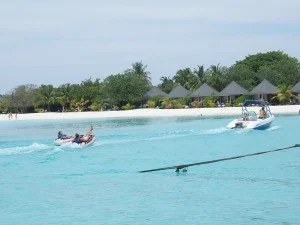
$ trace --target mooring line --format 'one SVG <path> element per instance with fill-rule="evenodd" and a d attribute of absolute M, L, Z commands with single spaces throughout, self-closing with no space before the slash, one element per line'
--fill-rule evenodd
<path fill-rule="evenodd" d="M 295 144 L 295 145 L 288 147 L 272 150 L 260 152 L 243 155 L 231 157 L 218 159 L 214 160 L 206 161 L 195 163 L 178 165 L 174 166 L 160 168 L 147 170 L 139 171 L 141 173 L 151 172 L 165 170 L 176 169 L 177 172 L 181 169 L 192 166 L 207 164 L 214 163 L 222 161 L 231 160 L 241 158 L 258 155 L 274 152 L 281 151 L 294 148 L 300 147 L 300 144 Z"/>

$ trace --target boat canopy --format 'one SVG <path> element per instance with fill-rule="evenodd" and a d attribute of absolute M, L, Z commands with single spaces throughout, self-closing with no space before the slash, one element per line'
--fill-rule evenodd
<path fill-rule="evenodd" d="M 263 107 L 266 107 L 267 105 L 264 101 L 256 100 L 246 100 L 243 104 L 244 107 L 246 107 L 250 105 L 259 105 Z"/>
<path fill-rule="evenodd" d="M 242 112 L 243 116 L 245 112 L 246 113 L 248 114 L 247 106 L 252 105 L 258 105 L 265 108 L 266 112 L 266 114 L 268 114 L 272 115 L 272 114 L 269 107 L 264 101 L 258 100 L 246 100 L 243 104 L 242 108 Z"/>

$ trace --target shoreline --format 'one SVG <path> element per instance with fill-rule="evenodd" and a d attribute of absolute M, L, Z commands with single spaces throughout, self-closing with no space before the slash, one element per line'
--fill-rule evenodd
<path fill-rule="evenodd" d="M 191 117 L 200 116 L 209 118 L 210 117 L 224 117 L 237 116 L 241 115 L 241 107 L 220 107 L 216 108 L 199 108 L 177 109 L 138 109 L 123 111 L 108 111 L 86 112 L 58 112 L 38 113 L 18 114 L 17 119 L 15 119 L 15 114 L 13 114 L 13 118 L 10 120 L 49 120 L 70 119 L 85 119 L 124 118 L 136 118 L 159 117 Z M 275 115 L 299 115 L 300 105 L 288 105 L 286 106 L 270 106 L 271 112 Z M 1 114 L 0 121 L 9 121 L 7 114 Z M 248 110 L 258 112 L 259 107 L 249 107 Z"/>

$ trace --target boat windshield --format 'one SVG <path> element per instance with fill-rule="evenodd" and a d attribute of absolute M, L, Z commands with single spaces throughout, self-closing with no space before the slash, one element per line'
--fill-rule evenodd
<path fill-rule="evenodd" d="M 244 115 L 245 113 L 249 115 L 250 112 L 249 112 L 248 113 L 247 106 L 254 106 L 263 107 L 265 109 L 265 113 L 268 118 L 272 114 L 269 107 L 265 102 L 258 100 L 247 100 L 243 103 L 242 112 Z M 255 112 L 251 111 L 253 113 L 255 113 L 255 117 L 256 115 L 256 113 Z"/>
<path fill-rule="evenodd" d="M 252 111 L 248 111 L 248 116 L 254 116 L 252 117 L 257 116 L 256 112 Z"/>

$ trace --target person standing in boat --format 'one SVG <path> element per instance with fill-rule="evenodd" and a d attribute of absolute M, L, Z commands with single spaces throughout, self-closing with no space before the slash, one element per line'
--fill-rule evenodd
<path fill-rule="evenodd" d="M 260 110 L 259 115 L 259 119 L 264 119 L 265 117 L 265 110 L 263 106 Z"/>

